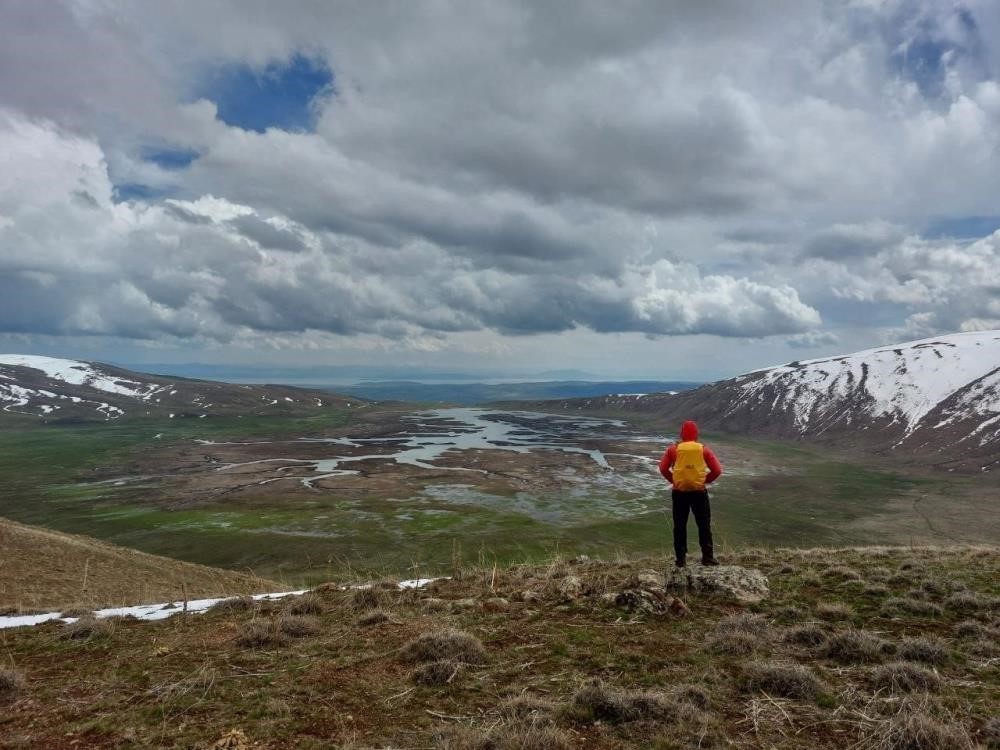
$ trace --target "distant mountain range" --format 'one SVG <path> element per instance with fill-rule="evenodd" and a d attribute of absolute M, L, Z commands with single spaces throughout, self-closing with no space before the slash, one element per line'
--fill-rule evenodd
<path fill-rule="evenodd" d="M 654 394 L 641 397 L 610 396 L 557 402 L 560 410 L 633 411 L 675 424 L 690 417 L 706 426 L 728 432 L 787 439 L 818 439 L 921 457 L 932 456 L 934 461 L 950 468 L 970 468 L 984 472 L 1000 468 L 1000 330 L 952 334 L 759 370 L 674 395 Z"/>
<path fill-rule="evenodd" d="M 50 422 L 113 420 L 128 415 L 133 416 L 198 417 L 221 414 L 288 414 L 310 412 L 332 407 L 365 406 L 366 402 L 325 392 L 278 385 L 244 385 L 138 373 L 104 364 L 30 355 L 0 354 L 0 413 L 36 416 Z"/>
<path fill-rule="evenodd" d="M 682 381 L 594 381 L 562 380 L 558 381 L 503 383 L 427 383 L 407 381 L 380 381 L 364 382 L 351 386 L 336 387 L 338 392 L 376 400 L 393 400 L 432 403 L 445 403 L 472 405 L 499 401 L 553 399 L 601 396 L 613 394 L 634 396 L 657 392 L 678 392 L 698 387 L 698 383 Z"/>

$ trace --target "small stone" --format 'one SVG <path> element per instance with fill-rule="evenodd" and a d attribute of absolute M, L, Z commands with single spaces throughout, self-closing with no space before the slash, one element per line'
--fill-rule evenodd
<path fill-rule="evenodd" d="M 522 591 L 519 596 L 520 600 L 525 603 L 539 603 L 544 598 L 538 593 L 531 590 Z"/>
<path fill-rule="evenodd" d="M 664 583 L 664 576 L 653 570 L 648 569 L 638 572 L 630 581 L 630 587 L 635 588 L 662 590 Z"/>
<path fill-rule="evenodd" d="M 478 606 L 475 599 L 469 598 L 455 600 L 450 602 L 451 607 L 454 609 L 472 609 Z"/>
<path fill-rule="evenodd" d="M 558 587 L 558 592 L 561 598 L 565 601 L 572 601 L 583 595 L 584 591 L 584 585 L 580 578 L 572 575 L 568 575 L 560 580 Z"/>
<path fill-rule="evenodd" d="M 485 611 L 494 612 L 506 611 L 510 609 L 510 603 L 506 598 L 498 597 L 483 600 L 482 607 Z"/>

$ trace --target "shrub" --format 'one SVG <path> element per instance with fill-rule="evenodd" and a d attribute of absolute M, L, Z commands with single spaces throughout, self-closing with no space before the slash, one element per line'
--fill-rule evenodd
<path fill-rule="evenodd" d="M 913 661 L 936 664 L 940 664 L 947 660 L 947 649 L 944 643 L 937 639 L 923 638 L 904 638 L 899 647 L 899 654 L 902 658 Z"/>
<path fill-rule="evenodd" d="M 827 635 L 820 627 L 814 624 L 808 624 L 791 628 L 786 631 L 783 638 L 787 642 L 802 646 L 808 646 L 813 647 L 825 644 L 827 640 Z"/>
<path fill-rule="evenodd" d="M 113 623 L 103 619 L 98 619 L 91 615 L 82 617 L 64 626 L 60 634 L 60 638 L 70 640 L 86 640 L 106 638 L 112 636 L 114 629 Z"/>
<path fill-rule="evenodd" d="M 323 599 L 321 595 L 310 592 L 300 596 L 293 597 L 285 608 L 286 612 L 292 615 L 321 615 L 327 610 Z"/>
<path fill-rule="evenodd" d="M 442 686 L 450 683 L 464 670 L 464 665 L 460 662 L 449 660 L 440 660 L 422 664 L 412 671 L 410 677 L 412 681 L 418 684 L 428 686 Z"/>
<path fill-rule="evenodd" d="M 0 704 L 14 701 L 25 686 L 25 680 L 23 676 L 20 672 L 13 669 L 5 668 L 0 668 Z"/>
<path fill-rule="evenodd" d="M 772 695 L 776 695 L 781 697 L 814 700 L 820 696 L 824 687 L 820 679 L 810 670 L 802 665 L 773 662 L 749 665 L 744 673 L 741 685 L 745 691 L 752 692 L 760 690 Z"/>
<path fill-rule="evenodd" d="M 585 711 L 594 718 L 619 723 L 645 719 L 669 719 L 677 714 L 677 706 L 664 695 L 657 692 L 623 690 L 610 687 L 595 679 L 576 692 L 573 699 L 574 706 Z"/>
<path fill-rule="evenodd" d="M 486 660 L 486 652 L 480 640 L 472 635 L 459 630 L 448 629 L 440 631 L 424 633 L 406 643 L 400 650 L 400 658 L 406 662 L 425 662 L 447 660 L 453 660 L 471 664 L 483 664 Z"/>
<path fill-rule="evenodd" d="M 937 688 L 940 684 L 940 678 L 936 673 L 924 667 L 906 662 L 893 662 L 875 668 L 871 674 L 871 682 L 875 688 L 887 689 L 896 692 L 911 692 L 919 690 L 931 691 Z"/>
<path fill-rule="evenodd" d="M 279 631 L 273 621 L 266 621 L 257 620 L 244 624 L 238 633 L 236 641 L 238 645 L 250 648 L 260 648 L 270 646 L 283 646 L 288 644 L 288 637 L 283 633 Z"/>
<path fill-rule="evenodd" d="M 283 615 L 277 619 L 276 626 L 278 631 L 292 637 L 302 637 L 315 635 L 319 633 L 321 629 L 318 621 L 314 617 L 301 615 Z"/>
<path fill-rule="evenodd" d="M 391 621 L 391 613 L 384 609 L 373 609 L 361 615 L 357 620 L 357 624 L 364 627 L 383 623 Z"/>
<path fill-rule="evenodd" d="M 877 636 L 862 630 L 853 629 L 833 634 L 827 642 L 824 653 L 827 657 L 842 663 L 867 663 L 881 661 L 884 656 L 893 652 L 894 648 L 891 644 Z"/>

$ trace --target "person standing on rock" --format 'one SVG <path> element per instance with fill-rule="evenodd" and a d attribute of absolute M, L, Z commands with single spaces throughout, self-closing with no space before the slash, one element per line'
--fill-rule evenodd
<path fill-rule="evenodd" d="M 673 540 L 677 567 L 684 567 L 686 563 L 687 545 L 687 524 L 689 511 L 693 513 L 697 525 L 703 565 L 719 565 L 713 554 L 710 505 L 707 487 L 723 473 L 721 465 L 711 449 L 698 441 L 698 429 L 695 422 L 690 420 L 683 423 L 680 433 L 681 441 L 668 447 L 659 463 L 660 474 L 672 485 Z"/>

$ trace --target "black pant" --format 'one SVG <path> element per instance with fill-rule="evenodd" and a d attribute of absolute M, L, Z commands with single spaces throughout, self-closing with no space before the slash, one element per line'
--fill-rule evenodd
<path fill-rule="evenodd" d="M 685 561 L 687 550 L 687 525 L 689 510 L 693 513 L 698 529 L 698 535 L 703 559 L 711 559 L 713 555 L 713 543 L 710 525 L 711 517 L 708 490 L 683 491 L 679 490 L 672 490 L 673 539 L 676 559 L 680 561 Z"/>

